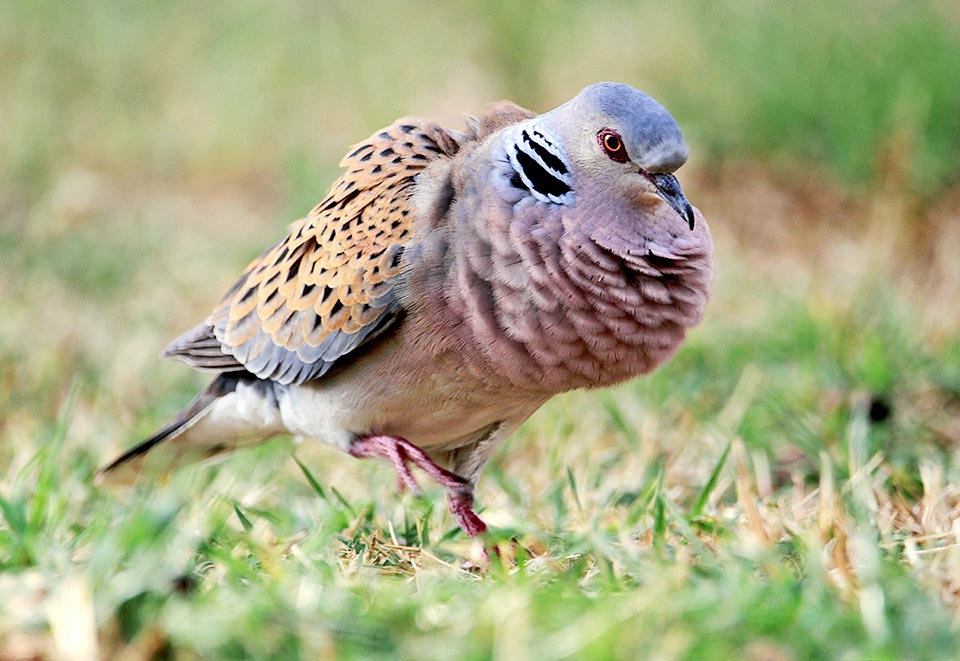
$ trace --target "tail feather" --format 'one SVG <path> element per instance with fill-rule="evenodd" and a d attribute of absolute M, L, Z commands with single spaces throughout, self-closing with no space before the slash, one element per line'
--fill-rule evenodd
<path fill-rule="evenodd" d="M 170 423 L 99 470 L 96 476 L 97 483 L 107 486 L 132 485 L 142 472 L 165 473 L 181 465 L 210 458 L 244 445 L 256 444 L 285 431 L 280 416 L 273 384 L 244 372 L 232 372 L 219 375 Z"/>

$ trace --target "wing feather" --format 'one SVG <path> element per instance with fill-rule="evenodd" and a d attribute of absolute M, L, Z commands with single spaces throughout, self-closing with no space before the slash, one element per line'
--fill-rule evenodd
<path fill-rule="evenodd" d="M 403 316 L 393 287 L 402 265 L 402 248 L 411 236 L 413 219 L 411 195 L 416 175 L 435 159 L 453 156 L 460 146 L 451 133 L 436 124 L 416 119 L 401 119 L 352 148 L 339 164 L 348 170 L 335 182 L 327 196 L 307 216 L 291 225 L 288 236 L 252 262 L 205 322 L 174 341 L 164 353 L 199 368 L 221 371 L 242 368 L 261 378 L 288 384 L 318 378 L 364 343 L 384 333 Z"/>

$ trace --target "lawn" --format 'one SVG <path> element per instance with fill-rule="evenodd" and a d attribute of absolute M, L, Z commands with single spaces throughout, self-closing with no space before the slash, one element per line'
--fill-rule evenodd
<path fill-rule="evenodd" d="M 412 658 L 951 659 L 960 656 L 960 187 L 960 15 L 950 3 L 869 3 L 850 0 L 804 12 L 781 3 L 480 2 L 408 6 L 392 2 L 270 5 L 246 1 L 197 9 L 193 3 L 15 2 L 0 6 L 0 658 Z M 649 377 L 606 391 L 568 393 L 549 402 L 497 453 L 481 479 L 476 498 L 503 553 L 483 569 L 479 544 L 461 535 L 446 510 L 442 492 L 424 480 L 427 495 L 398 494 L 390 467 L 313 444 L 282 440 L 124 492 L 103 491 L 91 482 L 95 468 L 169 419 L 204 384 L 207 377 L 156 357 L 168 341 L 203 318 L 246 263 L 321 198 L 346 147 L 404 113 L 438 118 L 453 125 L 500 97 L 543 111 L 603 78 L 630 82 L 662 99 L 688 134 L 693 157 L 678 176 L 715 235 L 717 275 L 707 317 L 673 361 Z"/>

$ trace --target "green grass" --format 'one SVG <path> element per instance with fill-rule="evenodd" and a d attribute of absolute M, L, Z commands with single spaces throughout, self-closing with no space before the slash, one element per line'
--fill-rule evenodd
<path fill-rule="evenodd" d="M 0 658 L 54 658 L 66 651 L 112 658 L 866 658 L 956 658 L 960 652 L 958 619 L 960 480 L 960 328 L 957 191 L 960 156 L 960 43 L 956 11 L 946 3 L 845 3 L 802 10 L 779 3 L 698 3 L 462 3 L 415 9 L 385 0 L 358 10 L 345 1 L 318 8 L 241 2 L 198 8 L 192 3 L 13 2 L 0 12 Z M 274 443 L 121 495 L 102 491 L 90 481 L 97 465 L 155 429 L 191 398 L 207 377 L 155 357 L 168 340 L 203 317 L 247 261 L 320 198 L 345 147 L 401 114 L 422 114 L 452 122 L 502 96 L 542 110 L 600 78 L 639 84 L 667 103 L 691 139 L 693 160 L 679 175 L 690 198 L 704 210 L 717 241 L 715 294 L 704 323 L 665 369 L 610 391 L 567 394 L 548 403 L 496 455 L 482 477 L 477 498 L 504 556 L 478 571 L 479 547 L 457 531 L 436 487 L 423 498 L 396 494 L 390 468 L 313 444 Z"/>
<path fill-rule="evenodd" d="M 71 623 L 56 620 L 59 599 L 70 614 L 87 610 L 99 625 L 101 652 L 131 646 L 140 653 L 255 658 L 414 656 L 437 658 L 607 658 L 642 649 L 653 656 L 791 658 L 948 658 L 960 648 L 951 610 L 938 598 L 957 558 L 951 526 L 958 456 L 918 429 L 941 418 L 916 409 L 913 398 L 936 392 L 955 410 L 960 401 L 941 386 L 949 352 L 921 354 L 888 366 L 894 388 L 881 396 L 858 366 L 836 365 L 831 350 L 853 353 L 860 339 L 832 348 L 830 335 L 852 325 L 897 349 L 906 326 L 871 323 L 871 305 L 841 317 L 817 321 L 804 314 L 771 315 L 770 324 L 795 331 L 774 348 L 755 349 L 767 335 L 697 336 L 673 363 L 650 378 L 603 394 L 573 394 L 548 404 L 496 458 L 479 493 L 497 540 L 516 557 L 479 574 L 461 568 L 473 551 L 453 528 L 435 488 L 426 499 L 394 496 L 388 468 L 304 447 L 297 467 L 284 444 L 238 455 L 220 467 L 185 470 L 164 486 L 147 485 L 120 499 L 89 484 L 98 456 L 91 446 L 80 409 L 105 394 L 76 380 L 49 421 L 36 421 L 29 448 L 17 448 L 0 496 L 0 596 L 7 606 L 0 623 L 42 640 Z M 884 397 L 892 416 L 872 422 L 860 394 Z M 896 521 L 912 512 L 926 522 Z M 910 544 L 922 554 L 905 562 Z M 23 422 L 4 431 L 10 439 Z"/>

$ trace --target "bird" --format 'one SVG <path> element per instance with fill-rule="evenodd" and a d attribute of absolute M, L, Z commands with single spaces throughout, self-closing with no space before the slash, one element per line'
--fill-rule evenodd
<path fill-rule="evenodd" d="M 416 466 L 446 490 L 449 511 L 464 534 L 474 538 L 488 529 L 475 510 L 474 490 L 484 465 L 506 438 L 551 397 L 570 390 L 607 387 L 650 372 L 668 360 L 703 316 L 713 275 L 713 244 L 704 216 L 688 201 L 675 175 L 690 153 L 675 118 L 654 98 L 627 84 L 600 81 L 548 112 L 537 114 L 508 101 L 496 102 L 455 130 L 424 119 L 405 117 L 351 147 L 339 165 L 344 171 L 309 215 L 291 224 L 285 237 L 253 260 L 204 321 L 172 342 L 162 354 L 214 375 L 209 385 L 170 423 L 101 469 L 97 478 L 109 484 L 134 482 L 147 466 L 166 471 L 286 434 L 326 442 L 357 458 L 378 457 L 391 463 L 401 486 L 422 493 L 411 468 Z"/>

